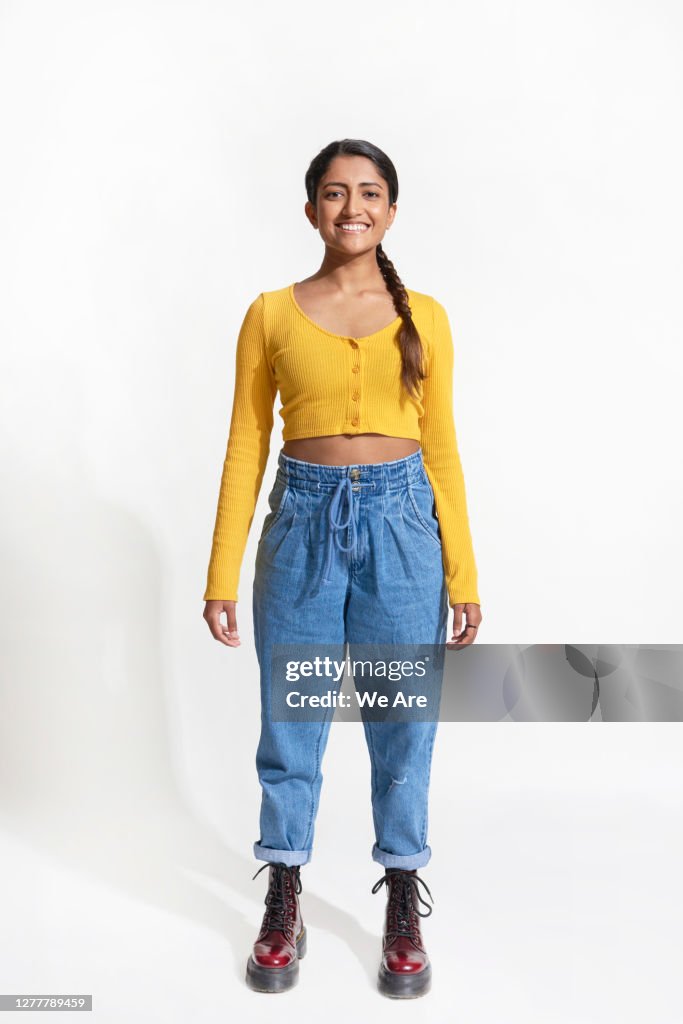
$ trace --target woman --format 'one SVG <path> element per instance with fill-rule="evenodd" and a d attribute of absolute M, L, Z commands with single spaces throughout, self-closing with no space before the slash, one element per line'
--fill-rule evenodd
<path fill-rule="evenodd" d="M 270 867 L 265 917 L 247 964 L 247 983 L 258 991 L 283 991 L 295 984 L 307 940 L 299 903 L 301 866 L 310 860 L 322 778 L 320 767 L 332 717 L 308 723 L 272 721 L 271 654 L 274 643 L 333 644 L 343 651 L 345 643 L 446 643 L 448 603 L 454 608 L 453 646 L 471 644 L 482 621 L 463 481 L 452 414 L 453 345 L 446 310 L 435 298 L 405 288 L 381 244 L 395 217 L 398 183 L 394 165 L 382 151 L 366 141 L 345 139 L 331 143 L 314 158 L 306 174 L 306 215 L 326 246 L 320 270 L 304 281 L 258 295 L 248 308 L 237 342 L 235 394 L 207 579 L 204 616 L 215 639 L 230 647 L 240 644 L 236 611 L 240 565 L 269 453 L 275 394 L 281 392 L 284 442 L 257 551 L 253 592 L 254 631 L 261 676 L 261 733 L 256 760 L 262 792 L 260 835 L 253 854 Z M 363 722 L 372 768 L 372 806 L 376 837 L 371 856 L 386 869 L 372 891 L 386 884 L 387 900 L 379 978 L 379 990 L 393 997 L 412 997 L 428 991 L 432 975 L 418 920 L 432 911 L 419 892 L 417 871 L 432 855 L 426 842 L 428 785 L 436 722 Z"/>

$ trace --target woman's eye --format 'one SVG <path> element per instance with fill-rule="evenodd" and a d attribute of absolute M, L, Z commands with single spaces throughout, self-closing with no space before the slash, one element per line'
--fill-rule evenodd
<path fill-rule="evenodd" d="M 325 194 L 325 198 L 330 198 L 334 196 L 340 195 L 341 193 L 337 191 L 333 192 L 329 192 Z M 375 192 L 367 192 L 363 195 L 368 195 L 376 198 L 379 197 L 379 194 Z"/>

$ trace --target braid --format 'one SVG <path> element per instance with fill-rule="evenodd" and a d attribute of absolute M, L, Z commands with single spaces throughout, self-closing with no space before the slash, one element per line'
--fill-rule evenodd
<path fill-rule="evenodd" d="M 397 314 L 404 320 L 399 333 L 399 343 L 402 359 L 401 379 L 408 393 L 415 394 L 418 384 L 426 378 L 423 365 L 423 349 L 419 333 L 413 321 L 407 292 L 393 264 L 379 243 L 376 248 L 377 262 L 387 287 L 392 297 Z"/>

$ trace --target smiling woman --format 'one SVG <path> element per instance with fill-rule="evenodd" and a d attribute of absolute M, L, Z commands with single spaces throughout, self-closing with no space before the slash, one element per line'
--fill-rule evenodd
<path fill-rule="evenodd" d="M 237 338 L 235 391 L 205 594 L 205 616 L 214 637 L 227 646 L 238 646 L 236 607 L 240 567 L 269 455 L 275 395 L 280 393 L 283 442 L 256 553 L 252 602 L 254 633 L 260 670 L 261 726 L 256 762 L 262 792 L 259 839 L 253 844 L 254 856 L 270 865 L 265 917 L 247 963 L 247 982 L 258 991 L 284 991 L 296 982 L 307 939 L 300 907 L 300 868 L 311 859 L 330 714 L 308 723 L 272 720 L 274 647 L 282 643 L 320 644 L 325 655 L 343 659 L 346 644 L 391 644 L 403 645 L 447 643 L 448 606 L 454 607 L 453 647 L 471 643 L 482 620 L 462 469 L 457 446 L 452 407 L 453 343 L 446 309 L 436 298 L 405 286 L 381 244 L 397 213 L 398 179 L 391 159 L 369 141 L 346 139 L 331 143 L 314 158 L 306 172 L 306 218 L 325 244 L 321 268 L 301 281 L 258 294 L 249 304 Z M 421 937 L 417 869 L 428 864 L 427 805 L 436 721 L 396 721 L 363 721 L 371 764 L 371 794 L 375 838 L 370 854 L 386 871 L 373 890 L 386 882 L 388 895 L 378 986 L 385 995 L 413 998 L 431 986 L 431 965 Z"/>

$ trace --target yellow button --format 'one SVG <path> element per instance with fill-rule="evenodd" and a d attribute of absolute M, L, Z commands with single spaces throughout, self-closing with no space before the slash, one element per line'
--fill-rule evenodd
<path fill-rule="evenodd" d="M 358 401 L 360 396 L 358 392 L 354 392 L 352 396 L 352 397 L 354 401 Z"/>
<path fill-rule="evenodd" d="M 351 420 L 352 424 L 352 425 L 356 426 L 359 424 L 359 420 L 358 418 L 354 418 Z"/>
<path fill-rule="evenodd" d="M 353 374 L 354 373 L 358 373 L 360 369 L 358 366 L 354 366 L 352 369 Z"/>
<path fill-rule="evenodd" d="M 351 341 L 350 344 L 352 348 L 356 349 L 359 347 L 357 342 L 355 341 Z"/>

